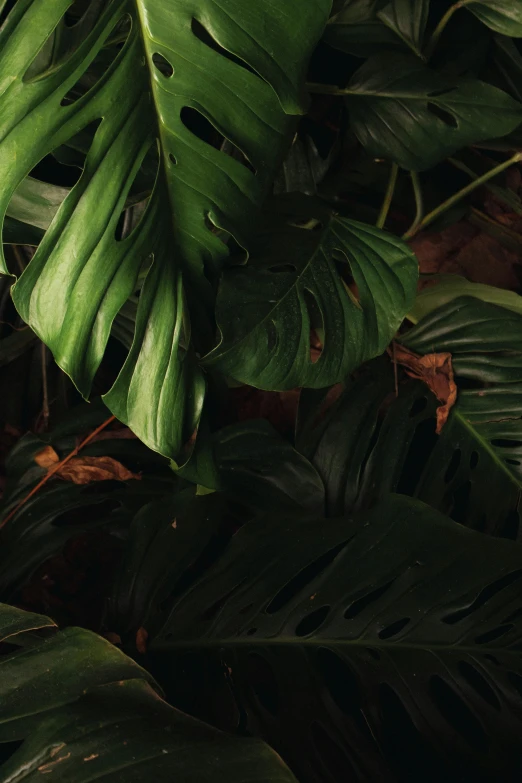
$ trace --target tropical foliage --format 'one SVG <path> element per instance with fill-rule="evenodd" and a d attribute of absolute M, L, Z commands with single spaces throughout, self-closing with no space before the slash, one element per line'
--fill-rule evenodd
<path fill-rule="evenodd" d="M 0 211 L 3 229 L 0 268 L 0 386 L 9 441 L 0 520 L 0 779 L 6 783 L 49 775 L 59 781 L 193 781 L 339 783 L 350 781 L 519 781 L 522 705 L 522 298 L 519 284 L 495 288 L 488 277 L 424 273 L 421 242 L 463 227 L 478 230 L 517 257 L 522 254 L 520 163 L 522 159 L 522 0 L 256 0 L 0 0 Z"/>

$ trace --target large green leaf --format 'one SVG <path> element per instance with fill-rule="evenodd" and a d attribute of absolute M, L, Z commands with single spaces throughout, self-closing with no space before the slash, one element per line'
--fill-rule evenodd
<path fill-rule="evenodd" d="M 466 5 L 466 8 L 470 11 L 486 25 L 495 31 L 504 35 L 514 37 L 522 37 L 522 4 L 521 0 L 479 0 Z"/>
<path fill-rule="evenodd" d="M 256 740 L 231 738 L 175 710 L 162 700 L 157 685 L 143 669 L 108 642 L 85 630 L 73 628 L 58 632 L 52 620 L 0 604 L 0 638 L 15 647 L 13 652 L 3 653 L 0 681 L 0 742 L 23 740 L 22 744 L 0 767 L 2 781 L 40 781 L 45 774 L 64 783 L 83 783 L 100 780 L 133 782 L 153 780 L 166 782 L 176 779 L 196 783 L 206 780 L 239 782 L 247 779 L 257 783 L 290 783 L 294 778 L 274 753 Z"/>
<path fill-rule="evenodd" d="M 486 83 L 472 79 L 453 80 L 427 67 L 416 57 L 390 53 L 373 56 L 355 73 L 345 91 L 353 129 L 359 140 L 373 156 L 390 159 L 407 169 L 419 171 L 429 168 L 462 147 L 479 141 L 506 135 L 516 128 L 522 120 L 522 105 L 502 91 Z"/>
<path fill-rule="evenodd" d="M 249 523 L 235 535 L 221 559 L 193 588 L 176 601 L 165 626 L 152 642 L 174 674 L 182 670 L 191 678 L 177 684 L 197 700 L 203 686 L 207 702 L 212 683 L 218 689 L 228 682 L 245 728 L 265 736 L 291 765 L 302 783 L 330 780 L 515 780 L 520 761 L 522 654 L 521 598 L 522 548 L 509 542 L 491 539 L 463 528 L 416 501 L 393 496 L 372 511 L 352 518 L 329 520 L 275 517 Z M 222 715 L 217 704 L 214 719 L 223 723 L 231 710 L 224 701 Z"/>
<path fill-rule="evenodd" d="M 66 26 L 62 18 L 72 0 L 18 0 L 0 31 L 0 213 L 2 221 L 16 188 L 37 163 L 101 118 L 80 178 L 60 206 L 35 255 L 14 288 L 14 301 L 21 315 L 52 350 L 57 361 L 86 396 L 102 358 L 114 318 L 135 289 L 140 272 L 147 273 L 139 301 L 133 345 L 118 379 L 105 397 L 110 409 L 153 449 L 173 457 L 197 427 L 206 387 L 190 343 L 200 352 L 209 347 L 212 335 L 212 288 L 228 250 L 217 234 L 217 227 L 232 234 L 242 246 L 285 146 L 292 121 L 289 115 L 302 111 L 301 82 L 305 63 L 326 22 L 331 0 L 302 4 L 296 0 L 263 0 L 254 7 L 237 0 L 206 1 L 114 0 L 104 4 L 94 3 L 88 22 L 67 37 L 58 61 L 38 57 L 52 38 L 53 47 Z M 158 175 L 144 216 L 128 237 L 116 239 L 117 224 L 143 160 L 156 145 L 159 153 Z M 234 157 L 214 147 L 205 134 L 207 128 L 230 141 Z M 84 82 L 90 68 L 100 78 Z"/>
<path fill-rule="evenodd" d="M 415 496 L 465 525 L 497 535 L 518 539 L 522 534 L 520 519 L 520 495 L 522 487 L 522 409 L 521 405 L 522 373 L 522 315 L 467 296 L 449 300 L 400 339 L 420 355 L 448 351 L 452 354 L 458 392 L 457 402 L 439 436 L 435 435 L 435 410 L 438 404 L 423 382 L 408 380 L 399 384 L 398 397 L 394 396 L 394 380 L 391 366 L 377 364 L 347 386 L 345 393 L 317 425 L 317 411 L 311 411 L 296 446 L 315 466 L 325 483 L 328 514 L 338 514 L 369 506 L 388 493 L 395 491 Z"/>
<path fill-rule="evenodd" d="M 473 297 L 502 307 L 522 315 L 522 296 L 512 291 L 470 281 L 460 275 L 446 274 L 437 274 L 430 277 L 434 284 L 423 289 L 418 295 L 414 305 L 408 316 L 415 324 L 434 310 L 458 297 Z"/>
<path fill-rule="evenodd" d="M 229 270 L 224 276 L 218 300 L 217 319 L 222 334 L 221 343 L 205 358 L 205 363 L 238 380 L 260 388 L 284 390 L 300 386 L 323 387 L 341 380 L 354 368 L 383 351 L 397 330 L 414 296 L 418 271 L 416 258 L 404 242 L 372 226 L 341 218 L 332 218 L 320 232 L 289 227 L 283 234 L 269 234 L 268 249 L 260 243 L 258 252 L 247 266 Z M 336 269 L 336 260 L 353 276 L 360 298 L 356 301 Z M 321 336 L 323 347 L 320 357 L 314 362 L 310 352 L 310 329 L 315 329 Z"/>
<path fill-rule="evenodd" d="M 423 40 L 429 13 L 430 0 L 391 0 L 377 15 L 390 29 L 397 33 L 418 56 L 422 55 Z"/>

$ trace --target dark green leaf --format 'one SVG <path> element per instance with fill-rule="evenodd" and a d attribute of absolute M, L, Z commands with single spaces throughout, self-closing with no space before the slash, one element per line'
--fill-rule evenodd
<path fill-rule="evenodd" d="M 324 514 L 324 489 L 322 481 L 312 465 L 275 431 L 269 423 L 263 420 L 257 420 L 228 427 L 217 433 L 215 451 L 224 489 L 235 499 L 239 500 L 257 514 L 276 509 L 280 511 L 298 511 L 313 515 Z"/>
<path fill-rule="evenodd" d="M 3 639 L 22 648 L 2 655 L 2 673 L 0 677 L 0 741 L 24 740 L 22 744 L 2 766 L 0 773 L 4 781 L 41 781 L 45 774 L 64 783 L 89 783 L 99 780 L 130 783 L 153 780 L 163 783 L 176 779 L 196 783 L 206 780 L 240 783 L 248 778 L 253 783 L 290 783 L 295 779 L 272 751 L 257 740 L 230 738 L 175 710 L 162 700 L 156 685 L 148 673 L 110 643 L 85 630 L 73 628 L 53 633 L 53 622 L 46 618 L 0 604 L 0 625 Z M 39 629 L 47 632 L 42 638 L 35 635 Z"/>
<path fill-rule="evenodd" d="M 426 317 L 400 340 L 419 355 L 447 351 L 452 354 L 458 392 L 457 402 L 439 436 L 435 434 L 435 409 L 439 403 L 423 383 L 409 380 L 399 383 L 398 398 L 394 394 L 394 378 L 391 366 L 377 364 L 348 385 L 345 393 L 318 424 L 312 423 L 317 414 L 313 410 L 308 417 L 310 423 L 302 428 L 296 447 L 315 465 L 325 484 L 328 514 L 339 514 L 370 506 L 388 493 L 396 491 L 415 496 L 467 526 L 496 535 L 518 539 L 522 534 L 519 512 L 519 502 L 522 485 L 522 315 L 470 297 L 453 298 Z"/>
<path fill-rule="evenodd" d="M 419 171 L 429 168 L 462 147 L 483 140 L 509 134 L 522 120 L 522 105 L 500 90 L 486 83 L 471 79 L 452 80 L 426 67 L 416 58 L 398 54 L 388 54 L 372 57 L 355 73 L 347 88 L 347 100 L 353 129 L 360 141 L 373 156 L 390 159 L 407 169 Z"/>
<path fill-rule="evenodd" d="M 463 528 L 418 502 L 394 496 L 370 512 L 353 518 L 307 521 L 300 518 L 268 517 L 248 524 L 235 535 L 224 555 L 203 579 L 175 603 L 165 627 L 151 644 L 177 669 L 180 660 L 193 660 L 196 671 L 186 688 L 217 683 L 230 671 L 237 700 L 251 730 L 256 730 L 283 753 L 301 781 L 316 781 L 317 758 L 322 768 L 342 770 L 352 780 L 426 779 L 439 780 L 464 765 L 471 779 L 480 775 L 509 780 L 519 765 L 518 740 L 521 730 L 522 633 L 521 610 L 522 548 L 506 541 L 491 539 Z"/>
<path fill-rule="evenodd" d="M 83 395 L 87 396 L 103 356 L 114 318 L 137 286 L 139 275 L 146 277 L 139 300 L 133 344 L 120 375 L 105 398 L 110 409 L 156 451 L 174 458 L 198 426 L 206 384 L 191 346 L 191 336 L 199 352 L 209 349 L 212 337 L 212 289 L 228 251 L 214 229 L 231 233 L 242 246 L 270 183 L 294 122 L 290 116 L 302 112 L 301 84 L 306 61 L 322 31 L 330 9 L 330 0 L 303 5 L 299 0 L 265 0 L 254 7 L 237 0 L 162 3 L 157 0 L 118 0 L 93 6 L 93 13 L 68 32 L 62 20 L 71 0 L 19 0 L 0 31 L 0 212 L 2 219 L 19 184 L 40 161 L 103 117 L 88 151 L 81 177 L 62 203 L 28 267 L 13 288 L 14 301 L 23 318 L 52 350 L 58 365 L 69 374 Z M 159 173 L 144 216 L 128 237 L 117 239 L 117 228 L 130 191 L 150 150 L 159 149 Z M 221 136 L 231 142 L 235 157 L 214 147 Z"/>
<path fill-rule="evenodd" d="M 246 266 L 230 270 L 225 275 L 218 300 L 217 318 L 222 336 L 221 343 L 205 358 L 205 363 L 240 381 L 260 388 L 282 390 L 300 386 L 323 387 L 343 379 L 352 369 L 383 351 L 395 333 L 413 300 L 418 272 L 417 260 L 405 243 L 389 234 L 366 224 L 335 217 L 320 233 L 293 227 L 282 234 L 271 234 L 269 245 Z M 358 290 L 357 302 L 336 270 L 334 260 L 340 262 L 348 274 L 352 274 Z M 320 335 L 323 347 L 320 357 L 314 363 L 310 351 L 310 333 L 313 328 Z"/>
<path fill-rule="evenodd" d="M 401 37 L 405 42 L 418 56 L 422 56 L 422 50 L 424 35 L 428 18 L 430 0 L 391 0 L 377 15 L 387 26 Z"/>
<path fill-rule="evenodd" d="M 466 5 L 467 10 L 471 11 L 481 21 L 490 28 L 496 32 L 507 36 L 516 37 L 522 37 L 522 4 L 521 0 L 480 0 Z"/>

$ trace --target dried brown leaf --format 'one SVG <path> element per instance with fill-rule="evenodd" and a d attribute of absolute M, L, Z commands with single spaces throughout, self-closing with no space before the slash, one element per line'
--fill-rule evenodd
<path fill-rule="evenodd" d="M 111 457 L 105 456 L 100 457 L 74 457 L 61 468 L 57 471 L 57 475 L 65 480 L 70 481 L 76 484 L 87 484 L 98 481 L 111 480 L 124 481 L 141 479 L 141 475 L 132 472 L 119 462 Z"/>
<path fill-rule="evenodd" d="M 142 654 L 146 654 L 147 650 L 148 633 L 145 628 L 141 627 L 137 630 L 136 639 L 136 647 L 138 652 Z"/>
<path fill-rule="evenodd" d="M 43 449 L 36 454 L 34 460 L 38 466 L 43 468 L 47 468 L 51 467 L 56 464 L 60 460 L 58 455 L 52 446 L 48 445 Z"/>
<path fill-rule="evenodd" d="M 448 418 L 451 409 L 456 402 L 457 392 L 452 364 L 452 357 L 450 353 L 434 353 L 421 356 L 396 343 L 394 350 L 394 359 L 398 364 L 402 365 L 409 376 L 423 381 L 442 404 L 436 410 L 437 422 L 436 433 L 440 433 Z"/>
<path fill-rule="evenodd" d="M 141 479 L 140 474 L 133 473 L 118 461 L 107 456 L 99 457 L 74 457 L 56 471 L 55 475 L 67 481 L 80 485 L 84 485 L 100 481 L 111 480 L 124 481 Z M 59 461 L 59 456 L 51 446 L 47 446 L 35 455 L 34 460 L 38 466 L 50 469 L 54 468 Z"/>

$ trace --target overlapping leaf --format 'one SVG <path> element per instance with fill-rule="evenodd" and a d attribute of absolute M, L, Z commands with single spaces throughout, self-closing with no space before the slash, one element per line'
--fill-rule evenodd
<path fill-rule="evenodd" d="M 148 673 L 107 641 L 85 630 L 73 627 L 60 632 L 49 618 L 25 612 L 2 604 L 0 608 L 0 639 L 14 646 L 14 652 L 2 655 L 0 741 L 24 740 L 1 768 L 2 780 L 40 781 L 46 775 L 66 783 L 80 783 L 108 779 L 138 782 L 152 779 L 166 783 L 174 778 L 200 783 L 211 773 L 212 780 L 243 781 L 290 783 L 295 779 L 269 748 L 252 739 L 240 740 L 228 737 L 175 710 L 162 700 L 158 687 Z"/>
<path fill-rule="evenodd" d="M 260 388 L 283 390 L 298 386 L 323 387 L 343 379 L 352 369 L 383 351 L 395 333 L 414 296 L 418 271 L 417 261 L 405 243 L 389 234 L 371 226 L 347 219 L 334 218 L 319 232 L 290 227 L 282 234 L 270 235 L 267 249 L 262 246 L 247 266 L 230 270 L 225 275 L 218 300 L 217 319 L 222 337 L 220 344 L 205 358 L 205 363 L 238 380 Z M 316 362 L 310 351 L 311 329 L 320 335 L 322 349 Z M 351 272 L 357 288 L 357 301 L 337 270 L 335 262 L 343 266 L 348 280 Z"/>
<path fill-rule="evenodd" d="M 479 0 L 466 5 L 467 10 L 471 11 L 481 21 L 493 30 L 507 36 L 518 37 L 522 37 L 522 3 L 518 0 Z"/>
<path fill-rule="evenodd" d="M 435 434 L 435 410 L 438 403 L 426 386 L 416 381 L 401 383 L 395 400 L 392 366 L 376 364 L 351 384 L 326 417 L 314 424 L 318 414 L 312 410 L 298 440 L 298 449 L 312 461 L 325 483 L 327 512 L 335 515 L 370 506 L 388 493 L 395 491 L 415 496 L 464 524 L 482 531 L 515 539 L 522 535 L 520 520 L 520 495 L 522 488 L 522 412 L 521 403 L 522 375 L 521 314 L 468 297 L 457 297 L 429 314 L 401 340 L 417 354 L 448 352 L 452 354 L 458 393 L 457 402 L 439 436 Z"/>
<path fill-rule="evenodd" d="M 377 55 L 368 60 L 353 76 L 346 90 L 352 127 L 359 140 L 373 156 L 391 159 L 405 168 L 417 171 L 427 169 L 462 147 L 482 140 L 504 136 L 512 131 L 522 122 L 522 105 L 502 91 L 481 81 L 470 79 L 452 80 L 426 67 L 417 57 L 389 53 Z"/>
<path fill-rule="evenodd" d="M 392 30 L 398 34 L 417 55 L 421 56 L 425 30 L 428 19 L 430 0 L 393 0 L 378 12 L 378 17 Z"/>
<path fill-rule="evenodd" d="M 303 7 L 295 0 L 266 0 L 252 8 L 237 0 L 198 3 L 186 0 L 166 4 L 156 0 L 113 0 L 105 4 L 95 3 L 85 23 L 72 28 L 57 63 L 45 53 L 48 40 L 56 40 L 71 0 L 19 0 L 0 32 L 0 212 L 3 219 L 15 189 L 40 160 L 101 119 L 79 180 L 61 204 L 32 261 L 14 287 L 14 299 L 21 315 L 52 350 L 59 365 L 70 375 L 84 395 L 88 395 L 116 314 L 135 290 L 140 273 L 147 273 L 140 297 L 133 344 L 122 371 L 106 399 L 111 410 L 155 450 L 173 457 L 194 431 L 201 413 L 205 384 L 191 348 L 191 337 L 200 352 L 211 339 L 211 291 L 227 249 L 215 233 L 215 226 L 233 234 L 239 244 L 246 244 L 246 231 L 272 177 L 291 124 L 287 115 L 301 112 L 300 86 L 304 64 L 327 19 L 331 1 L 323 0 Z M 116 228 L 134 181 L 147 154 L 157 144 L 160 158 L 156 182 L 144 216 L 128 237 L 117 241 Z M 240 153 L 237 160 L 212 146 L 193 131 L 200 123 L 227 138 Z M 105 63 L 94 83 L 82 82 L 87 71 L 102 59 Z M 191 333 L 190 314 L 196 324 Z"/>
<path fill-rule="evenodd" d="M 522 666 L 521 594 L 522 548 L 504 541 L 488 539 L 452 522 L 418 502 L 394 496 L 369 513 L 352 518 L 308 521 L 298 518 L 272 517 L 250 523 L 239 531 L 213 569 L 175 603 L 164 628 L 151 643 L 177 672 L 181 666 L 193 676 L 183 687 L 197 697 L 199 686 L 220 688 L 228 671 L 239 713 L 248 719 L 247 726 L 267 738 L 292 766 L 303 783 L 332 779 L 369 780 L 424 779 L 433 781 L 491 775 L 510 781 L 518 768 Z"/>

